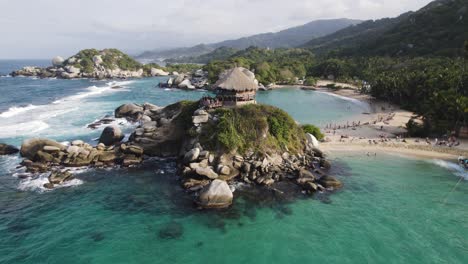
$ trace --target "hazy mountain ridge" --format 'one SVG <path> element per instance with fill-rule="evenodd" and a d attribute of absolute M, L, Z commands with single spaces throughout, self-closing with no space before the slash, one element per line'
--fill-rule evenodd
<path fill-rule="evenodd" d="M 354 24 L 360 23 L 360 20 L 346 19 L 317 20 L 300 26 L 287 29 L 274 33 L 265 33 L 237 39 L 224 41 L 210 44 L 202 44 L 192 47 L 171 49 L 160 51 L 146 51 L 135 58 L 142 60 L 158 60 L 174 58 L 178 59 L 186 57 L 195 57 L 212 52 L 216 49 L 222 47 L 238 49 L 245 49 L 251 46 L 270 48 L 287 48 L 299 46 L 314 38 L 327 35 Z"/>

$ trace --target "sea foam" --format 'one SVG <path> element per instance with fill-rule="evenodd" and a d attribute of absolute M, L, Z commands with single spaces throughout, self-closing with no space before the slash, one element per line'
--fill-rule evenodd
<path fill-rule="evenodd" d="M 434 159 L 436 160 L 431 160 L 431 163 L 446 169 L 456 176 L 464 178 L 464 180 L 468 180 L 468 173 L 465 168 L 455 163 L 442 160 Z"/>
<path fill-rule="evenodd" d="M 14 106 L 9 108 L 8 110 L 0 114 L 0 117 L 3 118 L 9 118 L 18 115 L 18 114 L 26 112 L 30 110 L 36 109 L 38 106 L 30 104 L 29 105 L 21 107 Z"/>
<path fill-rule="evenodd" d="M 48 179 L 49 173 L 44 173 L 39 175 L 21 180 L 18 185 L 18 189 L 22 191 L 35 191 L 40 192 L 51 191 L 58 188 L 71 187 L 80 185 L 84 183 L 82 180 L 78 179 L 74 179 L 63 183 L 64 184 L 56 185 L 55 184 L 54 189 L 48 189 L 44 187 L 44 184 L 48 183 L 49 181 Z"/>
<path fill-rule="evenodd" d="M 50 128 L 50 124 L 54 123 L 52 119 L 59 116 L 63 116 L 71 112 L 77 112 L 80 108 L 81 101 L 87 97 L 98 96 L 104 93 L 119 91 L 111 87 L 117 85 L 121 86 L 130 84 L 134 81 L 123 81 L 121 82 L 112 82 L 108 83 L 104 86 L 91 86 L 83 90 L 84 91 L 77 94 L 65 97 L 47 105 L 40 105 L 14 106 L 5 112 L 0 114 L 0 138 L 4 138 L 22 136 L 28 136 L 33 135 L 40 131 Z"/>

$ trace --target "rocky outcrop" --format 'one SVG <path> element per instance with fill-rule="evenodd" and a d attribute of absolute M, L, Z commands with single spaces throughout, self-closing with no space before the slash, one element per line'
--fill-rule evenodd
<path fill-rule="evenodd" d="M 133 122 L 142 120 L 143 121 L 151 121 L 151 116 L 158 112 L 156 111 L 162 108 L 160 107 L 152 104 L 146 103 L 142 105 L 136 104 L 125 104 L 121 106 L 118 107 L 115 111 L 115 117 L 120 118 L 125 118 L 130 121 L 134 121 Z"/>
<path fill-rule="evenodd" d="M 174 77 L 169 78 L 167 81 L 159 84 L 160 88 L 170 88 L 187 89 L 191 90 L 196 89 L 204 89 L 208 88 L 209 84 L 208 79 L 208 73 L 200 69 L 191 73 L 185 74 L 173 73 Z"/>
<path fill-rule="evenodd" d="M 19 149 L 14 146 L 5 144 L 4 143 L 0 143 L 0 155 L 8 155 L 15 154 L 19 152 Z"/>
<path fill-rule="evenodd" d="M 144 66 L 127 55 L 116 49 L 105 49 L 100 51 L 93 49 L 83 50 L 71 57 L 65 60 L 58 56 L 52 59 L 52 66 L 44 68 L 34 67 L 29 66 L 12 72 L 11 76 L 34 76 L 42 78 L 48 78 L 52 77 L 65 79 L 84 78 L 93 78 L 97 79 L 112 78 L 138 78 L 148 76 L 153 76 L 168 75 L 164 71 L 156 69 L 146 69 Z"/>
<path fill-rule="evenodd" d="M 127 166 L 135 165 L 141 163 L 143 156 L 143 149 L 137 146 L 130 144 L 123 144 L 107 147 L 101 143 L 94 147 L 80 140 L 75 140 L 69 145 L 64 145 L 55 141 L 47 139 L 31 139 L 23 142 L 20 152 L 24 159 L 22 165 L 26 167 L 27 171 L 32 172 L 46 172 L 61 167 L 81 167 L 85 166 L 98 167 L 106 167 L 118 165 Z"/>
<path fill-rule="evenodd" d="M 77 167 L 84 166 L 99 167 L 120 165 L 131 166 L 140 164 L 144 156 L 177 157 L 182 186 L 195 197 L 195 201 L 203 208 L 223 208 L 232 204 L 234 185 L 239 181 L 254 186 L 258 185 L 274 190 L 277 185 L 286 182 L 300 187 L 305 194 L 340 189 L 343 185 L 338 179 L 325 173 L 331 166 L 322 151 L 306 140 L 306 136 L 302 135 L 297 138 L 299 146 L 304 148 L 291 151 L 272 146 L 266 151 L 257 151 L 257 149 L 248 149 L 242 152 L 235 150 L 228 151 L 211 142 L 216 134 L 212 131 L 222 119 L 217 111 L 201 109 L 198 102 L 180 102 L 163 108 L 148 104 L 141 105 L 131 104 L 121 106 L 115 110 L 116 116 L 140 121 L 140 124 L 131 135 L 128 142 L 120 143 L 121 135 L 118 128 L 108 127 L 108 133 L 103 133 L 100 144 L 94 147 L 82 141 L 77 140 L 66 146 L 54 141 L 45 139 L 32 139 L 24 142 L 21 148 L 21 154 L 25 159 L 22 164 L 31 172 L 44 172 L 59 167 Z M 56 175 L 51 177 L 50 186 L 68 177 Z M 264 126 L 258 133 L 266 134 Z"/>
<path fill-rule="evenodd" d="M 149 119 L 136 128 L 130 137 L 130 140 L 133 144 L 141 146 L 144 150 L 145 154 L 150 156 L 171 157 L 178 156 L 186 137 L 186 120 L 181 115 L 186 106 L 184 102 L 180 102 L 160 109 L 145 111 Z"/>
<path fill-rule="evenodd" d="M 228 207 L 232 204 L 233 198 L 233 194 L 228 185 L 225 181 L 219 180 L 214 180 L 207 186 L 201 191 L 198 200 L 198 204 L 204 208 L 224 208 Z"/>
<path fill-rule="evenodd" d="M 124 137 L 124 135 L 121 130 L 118 126 L 107 126 L 103 131 L 99 139 L 99 143 L 101 143 L 107 146 L 110 146 L 115 144 L 121 142 Z"/>

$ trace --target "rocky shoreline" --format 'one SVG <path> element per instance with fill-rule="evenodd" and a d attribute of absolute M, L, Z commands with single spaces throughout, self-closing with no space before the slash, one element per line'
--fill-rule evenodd
<path fill-rule="evenodd" d="M 30 139 L 23 142 L 20 153 L 24 159 L 21 164 L 29 173 L 50 173 L 49 182 L 43 186 L 48 189 L 73 179 L 73 175 L 67 169 L 75 167 L 112 167 L 117 166 L 126 167 L 140 165 L 143 160 L 153 157 L 177 157 L 181 184 L 185 190 L 193 196 L 197 205 L 203 208 L 226 208 L 233 203 L 235 184 L 240 182 L 256 186 L 266 186 L 274 189 L 276 184 L 283 182 L 290 182 L 300 186 L 305 194 L 342 188 L 342 183 L 335 178 L 326 174 L 331 165 L 317 146 L 313 136 L 308 135 L 302 150 L 298 153 L 273 151 L 269 153 L 260 153 L 251 150 L 243 153 L 204 146 L 200 139 L 201 132 L 208 128 L 208 124 L 216 124 L 220 121 L 216 111 L 199 108 L 197 103 L 183 101 L 163 108 L 148 104 L 129 104 L 118 107 L 115 112 L 115 117 L 121 117 L 140 124 L 132 134 L 127 142 L 121 142 L 123 135 L 118 127 L 110 126 L 105 128 L 96 147 L 79 140 L 74 140 L 68 146 L 49 139 Z"/>

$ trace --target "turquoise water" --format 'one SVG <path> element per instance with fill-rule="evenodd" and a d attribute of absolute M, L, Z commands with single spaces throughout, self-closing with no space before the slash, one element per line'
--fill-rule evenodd
<path fill-rule="evenodd" d="M 369 106 L 365 103 L 352 99 L 345 98 L 319 92 L 308 90 L 302 90 L 298 88 L 290 88 L 286 89 L 280 89 L 269 91 L 259 91 L 257 97 L 257 102 L 273 105 L 286 110 L 299 122 L 303 124 L 311 123 L 323 127 L 327 124 L 333 121 L 338 122 L 352 119 L 369 111 Z"/>
<path fill-rule="evenodd" d="M 282 200 L 264 193 L 253 197 L 238 191 L 234 206 L 227 211 L 209 212 L 195 210 L 190 198 L 183 193 L 173 174 L 173 164 L 152 162 L 143 169 L 99 171 L 80 176 L 86 183 L 73 188 L 66 188 L 47 193 L 19 192 L 14 189 L 1 189 L 0 240 L 0 262 L 7 263 L 296 263 L 306 262 L 327 263 L 466 263 L 468 246 L 468 185 L 464 181 L 452 191 L 458 179 L 447 170 L 430 162 L 390 156 L 371 157 L 355 155 L 339 156 L 333 173 L 346 183 L 343 190 L 330 196 L 310 198 L 303 197 L 299 194 L 295 200 Z M 159 235 L 169 225 L 175 226 L 174 238 L 164 238 Z"/>
<path fill-rule="evenodd" d="M 459 182 L 459 175 L 468 178 L 454 163 L 434 160 L 417 160 L 387 155 L 368 157 L 360 153 L 334 153 L 332 173 L 345 183 L 344 189 L 331 195 L 319 194 L 311 198 L 293 190 L 286 192 L 286 196 L 273 195 L 267 190 L 238 187 L 233 207 L 224 211 L 197 211 L 191 197 L 184 193 L 178 183 L 174 162 L 169 160 L 150 160 L 141 168 L 106 170 L 87 170 L 75 172 L 78 179 L 67 187 L 45 192 L 41 187 L 46 179 L 46 174 L 29 180 L 18 180 L 16 167 L 20 160 L 18 156 L 0 157 L 0 263 L 300 263 L 468 263 L 468 187 L 466 179 Z M 154 88 L 163 78 L 156 78 L 118 82 L 124 89 L 113 90 L 109 81 L 84 80 L 74 81 L 0 77 L 0 135 L 0 141 L 19 145 L 23 139 L 38 135 L 63 140 L 79 138 L 92 142 L 102 129 L 90 130 L 85 125 L 107 114 L 111 114 L 116 107 L 127 102 L 150 102 L 161 106 L 184 99 L 197 99 L 207 93 L 202 91 L 192 92 Z M 329 119 L 345 119 L 361 113 L 367 106 L 329 95 L 295 89 L 259 92 L 258 101 L 279 106 L 289 112 L 298 122 L 319 124 Z M 0 62 L 0 73 L 11 71 L 12 63 Z M 121 120 L 117 120 L 126 131 L 131 131 L 133 125 Z"/>

